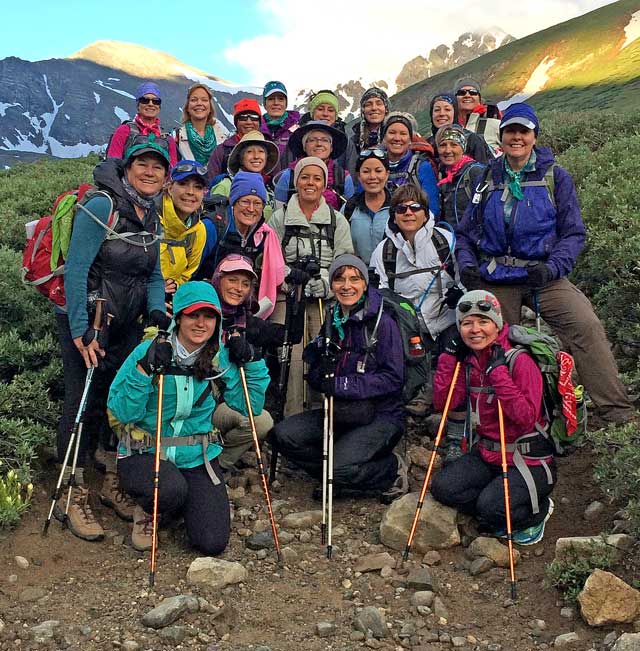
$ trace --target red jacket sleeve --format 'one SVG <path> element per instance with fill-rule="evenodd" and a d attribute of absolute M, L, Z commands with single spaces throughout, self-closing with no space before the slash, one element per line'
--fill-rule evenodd
<path fill-rule="evenodd" d="M 107 158 L 118 158 L 122 159 L 124 156 L 124 148 L 130 133 L 130 127 L 126 124 L 121 124 L 115 131 L 112 137 L 106 154 Z"/>
<path fill-rule="evenodd" d="M 442 353 L 439 358 L 433 384 L 433 403 L 437 412 L 443 412 L 453 377 L 457 361 L 453 355 Z M 455 388 L 453 394 L 450 409 L 454 411 L 461 407 L 465 407 L 466 394 L 465 365 L 461 364 Z"/>

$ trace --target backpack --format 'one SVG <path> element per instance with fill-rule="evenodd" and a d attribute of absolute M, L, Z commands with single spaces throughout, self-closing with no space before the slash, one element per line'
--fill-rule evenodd
<path fill-rule="evenodd" d="M 422 268 L 405 271 L 407 272 L 396 273 L 397 249 L 390 238 L 386 237 L 383 245 L 382 260 L 385 271 L 388 281 L 389 288 L 393 293 L 395 285 L 395 280 L 398 278 L 402 279 L 412 275 L 429 271 L 436 272 L 436 276 L 439 276 L 441 271 L 451 263 L 451 247 L 448 241 L 442 232 L 438 228 L 433 228 L 431 240 L 436 249 L 441 266 L 436 268 Z"/>
<path fill-rule="evenodd" d="M 502 155 L 502 147 L 500 139 L 499 127 L 500 125 L 499 110 L 491 111 L 492 105 L 488 105 L 487 112 L 483 115 L 476 113 L 471 113 L 468 117 L 465 127 L 466 129 L 475 133 L 481 137 L 486 144 L 489 151 L 495 159 Z M 497 113 L 498 117 L 494 117 Z"/>
<path fill-rule="evenodd" d="M 344 200 L 345 184 L 345 180 L 346 176 L 344 168 L 336 162 L 334 165 L 333 186 L 327 189 L 335 193 L 340 201 Z M 287 196 L 287 203 L 297 191 L 294 185 L 294 180 L 293 169 L 289 176 L 289 182 Z"/>
<path fill-rule="evenodd" d="M 378 340 L 376 336 L 383 311 L 388 313 L 394 320 L 400 329 L 404 358 L 404 384 L 402 392 L 402 399 L 405 404 L 410 402 L 427 382 L 430 375 L 430 356 L 427 352 L 428 346 L 424 328 L 421 324 L 414 306 L 407 300 L 389 289 L 378 289 L 382 296 L 382 302 L 373 329 L 369 335 L 369 343 L 364 361 L 365 367 L 367 356 L 374 351 Z M 421 346 L 416 346 L 416 338 L 419 338 Z"/>
<path fill-rule="evenodd" d="M 550 437 L 558 454 L 562 454 L 568 445 L 578 445 L 587 430 L 587 408 L 582 398 L 582 387 L 573 387 L 571 380 L 571 372 L 573 368 L 573 359 L 569 353 L 561 350 L 561 345 L 555 337 L 540 332 L 535 329 L 513 324 L 509 329 L 508 337 L 513 346 L 506 354 L 508 370 L 512 373 L 517 356 L 525 351 L 535 361 L 542 375 L 543 381 L 543 407 L 548 426 L 543 435 Z"/>

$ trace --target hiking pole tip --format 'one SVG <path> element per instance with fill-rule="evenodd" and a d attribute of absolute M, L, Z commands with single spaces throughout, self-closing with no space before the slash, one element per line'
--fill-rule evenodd
<path fill-rule="evenodd" d="M 513 602 L 517 601 L 517 589 L 516 582 L 514 581 L 512 582 L 511 583 L 511 598 Z"/>

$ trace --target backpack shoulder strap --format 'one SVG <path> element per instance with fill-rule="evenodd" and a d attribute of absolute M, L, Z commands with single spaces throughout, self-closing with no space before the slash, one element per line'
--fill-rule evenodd
<path fill-rule="evenodd" d="M 336 212 L 332 206 L 328 206 L 330 211 L 330 218 L 331 220 L 329 225 L 323 225 L 322 231 L 323 230 L 331 248 L 334 249 L 335 238 L 335 234 L 337 221 Z"/>
<path fill-rule="evenodd" d="M 432 231 L 432 241 L 436 249 L 439 260 L 443 265 L 447 263 L 450 257 L 451 247 L 445 235 L 435 226 Z"/>
<path fill-rule="evenodd" d="M 393 242 L 390 238 L 386 237 L 383 245 L 382 258 L 383 264 L 388 280 L 389 290 L 394 291 L 396 271 L 397 250 Z"/>
<path fill-rule="evenodd" d="M 344 168 L 336 162 L 334 165 L 333 182 L 334 187 L 334 191 L 342 198 L 344 194 L 345 190 L 345 184 L 346 176 Z"/>
<path fill-rule="evenodd" d="M 294 185 L 294 175 L 292 170 L 290 170 L 288 186 L 287 193 L 287 202 L 285 202 L 286 204 L 290 200 L 295 193 L 296 189 Z"/>

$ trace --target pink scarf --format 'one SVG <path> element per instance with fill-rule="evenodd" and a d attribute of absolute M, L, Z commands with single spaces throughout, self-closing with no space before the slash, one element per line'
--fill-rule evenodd
<path fill-rule="evenodd" d="M 446 166 L 446 175 L 436 184 L 439 186 L 452 182 L 454 178 L 457 173 L 466 163 L 471 162 L 475 162 L 475 159 L 465 154 L 459 161 L 452 166 Z"/>
<path fill-rule="evenodd" d="M 139 128 L 141 135 L 148 135 L 153 132 L 158 138 L 161 134 L 160 127 L 160 122 L 159 118 L 156 118 L 153 123 L 150 124 L 145 122 L 140 118 L 139 114 L 137 114 L 134 119 Z"/>

